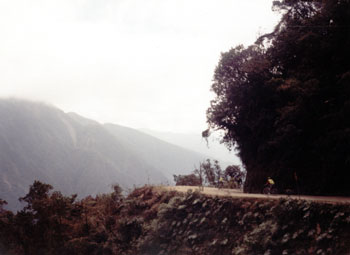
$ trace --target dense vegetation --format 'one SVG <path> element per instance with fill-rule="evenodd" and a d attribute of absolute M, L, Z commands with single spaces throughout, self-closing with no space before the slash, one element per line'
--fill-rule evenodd
<path fill-rule="evenodd" d="M 173 175 L 175 184 L 178 186 L 180 185 L 189 186 L 206 186 L 228 188 L 241 188 L 243 181 L 245 177 L 245 172 L 241 170 L 240 166 L 236 165 L 230 165 L 223 171 L 218 161 L 214 159 L 213 163 L 210 159 L 208 159 L 199 164 L 199 168 L 195 168 L 192 173 L 185 175 Z"/>
<path fill-rule="evenodd" d="M 52 186 L 35 181 L 31 186 L 27 195 L 20 199 L 27 204 L 23 210 L 13 213 L 2 208 L 5 202 L 0 199 L 0 254 L 11 255 L 48 255 L 75 254 L 79 255 L 122 254 L 253 254 L 348 254 L 350 250 L 350 205 L 337 205 L 307 202 L 300 200 L 264 200 L 217 197 L 208 197 L 196 192 L 190 192 L 183 194 L 168 192 L 148 186 L 134 190 L 127 197 L 123 196 L 119 187 L 115 186 L 113 192 L 83 199 L 78 201 L 75 196 L 64 196 L 58 191 L 52 192 Z"/>
<path fill-rule="evenodd" d="M 249 192 L 259 192 L 268 175 L 273 177 L 280 191 L 296 188 L 296 180 L 298 180 L 301 192 L 317 194 L 350 194 L 350 77 L 350 0 L 308 1 L 274 0 L 274 9 L 283 13 L 282 19 L 273 32 L 260 37 L 255 44 L 248 47 L 238 46 L 223 54 L 215 71 L 212 89 L 216 96 L 207 112 L 207 118 L 211 129 L 219 129 L 224 131 L 223 141 L 230 147 L 235 147 L 247 171 L 245 190 Z M 208 131 L 203 135 L 209 135 Z"/>

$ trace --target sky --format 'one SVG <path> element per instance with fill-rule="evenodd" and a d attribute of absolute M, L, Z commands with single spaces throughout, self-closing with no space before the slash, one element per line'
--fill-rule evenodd
<path fill-rule="evenodd" d="M 214 96 L 210 89 L 215 68 L 220 58 L 220 54 L 239 44 L 251 45 L 259 35 L 270 32 L 279 20 L 279 16 L 271 10 L 272 0 L 101 0 L 0 0 L 0 98 L 13 97 L 45 102 L 53 105 L 67 112 L 74 112 L 102 123 L 108 122 L 136 128 L 185 133 L 198 133 L 207 128 L 205 113 Z"/>

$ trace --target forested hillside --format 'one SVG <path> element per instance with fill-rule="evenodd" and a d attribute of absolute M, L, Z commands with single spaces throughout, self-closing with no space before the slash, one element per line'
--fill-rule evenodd
<path fill-rule="evenodd" d="M 43 104 L 18 100 L 10 100 L 0 99 L 0 198 L 7 200 L 11 209 L 18 209 L 20 206 L 17 199 L 25 194 L 27 187 L 36 179 L 52 184 L 67 195 L 76 193 L 81 197 L 107 192 L 113 184 L 117 183 L 125 189 L 149 183 L 156 184 L 172 182 L 172 173 L 188 173 L 193 170 L 193 166 L 206 158 L 206 156 L 183 149 L 134 130 L 115 125 L 103 125 L 73 113 L 67 114 L 56 108 Z"/>
<path fill-rule="evenodd" d="M 222 54 L 221 59 L 215 71 L 212 89 L 216 96 L 207 112 L 207 118 L 211 129 L 219 129 L 225 132 L 223 140 L 228 146 L 236 146 L 240 157 L 247 171 L 247 178 L 245 184 L 245 191 L 258 193 L 269 175 L 274 179 L 279 190 L 292 189 L 296 190 L 298 182 L 301 192 L 317 194 L 350 194 L 350 67 L 350 2 L 346 0 L 314 1 L 274 1 L 273 8 L 283 14 L 280 22 L 272 33 L 261 36 L 254 45 L 248 47 L 238 46 Z M 203 135 L 209 135 L 208 131 Z"/>

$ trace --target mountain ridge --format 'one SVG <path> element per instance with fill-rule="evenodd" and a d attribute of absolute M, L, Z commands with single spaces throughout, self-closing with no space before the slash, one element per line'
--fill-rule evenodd
<path fill-rule="evenodd" d="M 11 209 L 21 208 L 16 199 L 26 194 L 28 187 L 35 180 L 49 183 L 68 194 L 78 193 L 79 197 L 108 192 L 111 185 L 118 183 L 124 190 L 132 187 L 149 183 L 156 184 L 172 182 L 172 174 L 186 174 L 192 171 L 194 166 L 204 160 L 207 156 L 186 150 L 133 129 L 113 124 L 102 124 L 74 113 L 66 113 L 52 105 L 17 99 L 0 99 L 0 198 L 7 200 Z"/>

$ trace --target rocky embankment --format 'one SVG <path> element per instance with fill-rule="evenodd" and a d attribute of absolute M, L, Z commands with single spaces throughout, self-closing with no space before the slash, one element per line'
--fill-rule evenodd
<path fill-rule="evenodd" d="M 332 204 L 309 202 L 303 200 L 285 199 L 276 200 L 268 199 L 235 198 L 223 197 L 214 197 L 202 195 L 196 192 L 189 192 L 182 194 L 173 192 L 169 201 L 157 202 L 157 198 L 164 196 L 147 187 L 146 189 L 136 190 L 132 195 L 135 202 L 143 208 L 135 217 L 143 217 L 153 210 L 157 210 L 157 217 L 148 222 L 144 222 L 144 236 L 140 240 L 138 247 L 141 254 L 290 254 L 348 254 L 350 250 L 350 206 L 346 204 Z"/>

